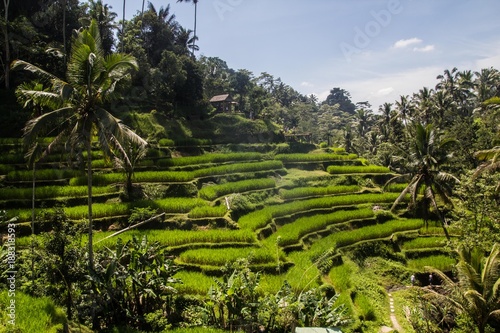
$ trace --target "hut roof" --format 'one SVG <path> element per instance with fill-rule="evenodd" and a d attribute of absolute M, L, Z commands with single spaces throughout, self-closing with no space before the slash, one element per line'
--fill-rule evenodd
<path fill-rule="evenodd" d="M 219 95 L 213 96 L 210 100 L 210 102 L 232 102 L 232 98 L 231 98 L 230 94 L 222 94 L 224 95 Z"/>

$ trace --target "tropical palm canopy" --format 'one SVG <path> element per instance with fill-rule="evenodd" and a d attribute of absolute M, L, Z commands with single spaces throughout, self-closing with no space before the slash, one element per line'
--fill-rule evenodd
<path fill-rule="evenodd" d="M 415 207 L 421 188 L 424 192 L 424 205 L 427 210 L 429 203 L 441 221 L 443 229 L 447 237 L 449 237 L 444 218 L 440 212 L 438 205 L 437 198 L 441 199 L 444 204 L 448 205 L 452 205 L 450 197 L 453 184 L 460 182 L 456 177 L 442 170 L 442 167 L 448 158 L 447 149 L 455 142 L 452 140 L 440 139 L 436 132 L 431 124 L 425 126 L 419 123 L 415 127 L 415 136 L 414 140 L 411 144 L 409 153 L 404 157 L 405 165 L 398 169 L 400 173 L 389 180 L 386 185 L 399 180 L 409 180 L 408 184 L 395 201 L 391 209 L 393 210 L 410 194 L 410 208 Z"/>
<path fill-rule="evenodd" d="M 82 156 L 82 151 L 87 150 L 89 217 L 89 264 L 92 268 L 92 198 L 91 156 L 90 152 L 94 137 L 107 157 L 123 161 L 127 165 L 131 165 L 127 152 L 130 146 L 144 146 L 148 143 L 144 140 L 103 107 L 105 103 L 115 98 L 118 87 L 127 79 L 129 70 L 137 69 L 137 63 L 132 56 L 116 53 L 105 56 L 102 48 L 97 22 L 92 20 L 89 27 L 79 31 L 73 41 L 71 52 L 67 66 L 66 80 L 61 79 L 42 69 L 19 59 L 12 64 L 12 69 L 31 71 L 48 89 L 28 89 L 21 85 L 17 91 L 19 98 L 47 108 L 51 110 L 33 119 L 28 121 L 24 129 L 24 138 L 26 146 L 33 147 L 39 137 L 46 136 L 55 137 L 43 153 L 44 156 L 62 145 L 69 151 Z"/>

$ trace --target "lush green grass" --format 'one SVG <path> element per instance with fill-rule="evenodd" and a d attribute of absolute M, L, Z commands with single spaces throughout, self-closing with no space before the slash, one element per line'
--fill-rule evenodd
<path fill-rule="evenodd" d="M 48 298 L 34 298 L 17 291 L 14 298 L 9 297 L 8 292 L 4 291 L 0 293 L 0 304 L 3 304 L 0 308 L 0 332 L 18 332 L 29 333 L 33 332 L 46 333 L 51 333 L 62 332 L 64 325 L 67 321 L 64 311 L 60 308 L 56 306 L 52 300 Z M 9 317 L 7 317 L 8 312 L 4 305 L 10 304 L 11 300 L 15 300 L 15 329 L 8 323 Z"/>
<path fill-rule="evenodd" d="M 362 241 L 388 237 L 394 233 L 397 232 L 412 230 L 418 230 L 423 225 L 423 221 L 420 219 L 409 219 L 407 220 L 392 220 L 384 223 L 360 228 L 353 230 L 349 230 L 335 233 L 328 236 L 317 241 L 313 244 L 308 252 L 313 259 L 316 258 L 329 249 L 342 247 L 354 244 Z"/>
<path fill-rule="evenodd" d="M 278 161 L 264 161 L 262 162 L 255 162 L 239 163 L 222 165 L 209 168 L 202 169 L 196 170 L 193 173 L 195 178 L 211 176 L 224 175 L 237 173 L 252 172 L 264 171 L 277 170 L 281 170 L 283 166 L 282 162 Z"/>
<path fill-rule="evenodd" d="M 289 162 L 309 162 L 330 161 L 354 160 L 359 157 L 355 154 L 329 154 L 325 153 L 319 154 L 307 154 L 295 153 L 293 154 L 279 154 L 275 156 L 275 159 L 284 162 L 284 163 Z"/>
<path fill-rule="evenodd" d="M 206 275 L 200 272 L 191 271 L 185 270 L 181 270 L 174 276 L 182 281 L 182 283 L 175 286 L 179 293 L 193 295 L 206 296 L 208 291 L 211 286 L 215 285 L 214 278 Z"/>
<path fill-rule="evenodd" d="M 249 152 L 247 153 L 211 153 L 195 156 L 180 157 L 178 158 L 162 159 L 159 163 L 163 166 L 180 166 L 195 165 L 213 163 L 219 163 L 241 161 L 254 161 L 262 159 L 262 154 L 258 153 Z"/>
<path fill-rule="evenodd" d="M 384 193 L 382 194 L 372 193 L 366 194 L 354 194 L 342 196 L 324 197 L 298 201 L 295 201 L 283 204 L 268 206 L 260 210 L 252 212 L 241 217 L 238 221 L 239 227 L 254 230 L 264 227 L 271 222 L 273 218 L 289 215 L 295 213 L 321 208 L 330 208 L 335 206 L 350 205 L 354 205 L 366 203 L 371 203 L 375 204 L 380 203 L 387 203 L 392 202 L 397 198 L 398 194 L 396 193 Z"/>
<path fill-rule="evenodd" d="M 423 249 L 428 248 L 443 247 L 446 243 L 447 242 L 445 237 L 418 237 L 416 238 L 411 240 L 403 243 L 403 247 L 402 245 L 403 250 Z"/>
<path fill-rule="evenodd" d="M 357 185 L 342 185 L 340 186 L 314 187 L 304 187 L 294 188 L 289 190 L 283 189 L 280 190 L 279 193 L 282 198 L 286 200 L 308 197 L 317 196 L 323 196 L 335 194 L 342 194 L 351 193 L 359 191 L 361 187 Z"/>
<path fill-rule="evenodd" d="M 217 206 L 199 206 L 194 208 L 188 213 L 188 217 L 196 219 L 197 218 L 205 218 L 222 217 L 227 213 L 227 209 L 225 205 L 221 205 Z"/>
<path fill-rule="evenodd" d="M 353 284 L 351 280 L 351 277 L 355 272 L 351 261 L 338 266 L 334 266 L 329 273 L 329 277 L 332 282 L 336 291 L 339 293 L 347 291 L 353 287 Z"/>
<path fill-rule="evenodd" d="M 385 173 L 389 173 L 391 172 L 389 168 L 382 166 L 373 165 L 361 166 L 356 166 L 352 165 L 340 166 L 332 165 L 327 167 L 327 172 L 331 174 L 345 174 L 362 173 L 366 174 Z"/>
<path fill-rule="evenodd" d="M 35 188 L 35 199 L 63 198 L 87 196 L 88 186 L 43 186 Z M 32 200 L 32 188 L 3 188 L 0 192 L 0 200 Z M 92 189 L 92 194 L 95 195 L 118 193 L 119 189 L 111 186 L 101 187 L 94 186 Z"/>
<path fill-rule="evenodd" d="M 330 225 L 356 219 L 362 219 L 374 217 L 374 211 L 370 208 L 363 208 L 365 209 L 360 209 L 344 211 L 345 210 L 338 211 L 328 214 L 320 214 L 312 216 L 304 217 L 297 219 L 293 223 L 287 224 L 279 228 L 272 236 L 267 240 L 272 243 L 276 242 L 277 237 L 280 237 L 280 246 L 285 246 L 298 243 L 301 238 L 310 233 L 324 229 Z"/>
<path fill-rule="evenodd" d="M 138 230 L 134 229 L 118 235 L 114 238 L 105 240 L 101 242 L 100 241 L 114 232 L 103 232 L 95 233 L 95 238 L 96 246 L 100 247 L 105 246 L 112 246 L 116 243 L 116 239 L 120 238 L 125 241 L 131 240 L 134 236 L 139 237 L 146 236 L 150 242 L 157 242 L 170 247 L 176 247 L 191 244 L 209 244 L 232 243 L 240 243 L 255 244 L 257 241 L 255 234 L 248 230 L 231 230 L 225 229 L 195 230 Z"/>
<path fill-rule="evenodd" d="M 199 198 L 165 198 L 154 201 L 143 200 L 125 203 L 119 202 L 110 204 L 108 203 L 94 203 L 92 206 L 92 212 L 93 218 L 101 218 L 128 215 L 133 207 L 149 207 L 171 214 L 183 214 L 187 213 L 196 207 L 207 206 L 209 203 Z M 72 220 L 85 220 L 88 216 L 88 205 L 81 205 L 79 206 L 65 207 L 64 211 L 67 217 Z M 9 218 L 17 216 L 20 222 L 30 221 L 32 212 L 31 209 L 16 209 L 8 211 L 8 216 Z M 36 209 L 35 212 L 38 216 L 43 209 Z"/>
<path fill-rule="evenodd" d="M 249 191 L 265 189 L 272 188 L 276 186 L 275 180 L 270 178 L 263 178 L 261 179 L 250 179 L 239 181 L 234 182 L 230 182 L 218 185 L 213 185 L 205 186 L 199 190 L 198 195 L 202 198 L 210 201 L 220 197 L 228 194 L 245 192 Z"/>
<path fill-rule="evenodd" d="M 68 179 L 76 176 L 80 174 L 80 172 L 75 170 L 61 169 L 41 169 L 35 171 L 35 179 L 39 181 L 40 180 L 49 180 Z M 33 181 L 33 172 L 30 170 L 18 170 L 16 171 L 12 171 L 7 174 L 6 179 L 9 181 Z"/>
<path fill-rule="evenodd" d="M 416 258 L 417 259 L 410 259 L 407 264 L 408 268 L 420 271 L 424 271 L 426 266 L 430 266 L 442 271 L 447 271 L 451 270 L 456 263 L 456 260 L 451 257 L 447 255 L 432 255 L 432 256 Z"/>
<path fill-rule="evenodd" d="M 182 263 L 186 263 L 199 265 L 218 266 L 222 266 L 228 263 L 232 263 L 241 258 L 248 258 L 251 264 L 264 264 L 277 262 L 276 257 L 265 248 L 245 247 L 243 248 L 239 247 L 237 248 L 231 248 L 211 249 L 205 248 L 190 250 L 181 253 L 178 259 Z"/>

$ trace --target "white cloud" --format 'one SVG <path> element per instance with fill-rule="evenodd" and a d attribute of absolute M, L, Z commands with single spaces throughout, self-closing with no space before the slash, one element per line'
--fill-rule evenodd
<path fill-rule="evenodd" d="M 377 96 L 381 96 L 379 97 L 390 95 L 394 90 L 394 88 L 392 87 L 386 87 L 388 88 L 383 88 L 378 90 L 374 95 Z"/>
<path fill-rule="evenodd" d="M 312 87 L 315 86 L 311 83 L 306 81 L 302 81 L 300 85 L 303 87 Z"/>
<path fill-rule="evenodd" d="M 414 37 L 415 38 L 405 39 L 401 39 L 394 43 L 393 48 L 405 48 L 411 45 L 418 44 L 422 42 L 422 40 L 418 38 Z"/>
<path fill-rule="evenodd" d="M 415 47 L 413 50 L 413 51 L 418 52 L 430 52 L 434 51 L 435 47 L 434 45 L 426 45 L 426 46 L 418 48 L 419 47 Z"/>

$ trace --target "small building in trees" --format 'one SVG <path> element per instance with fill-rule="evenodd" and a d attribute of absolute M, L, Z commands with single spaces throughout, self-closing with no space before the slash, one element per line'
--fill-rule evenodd
<path fill-rule="evenodd" d="M 227 112 L 227 113 L 236 111 L 235 110 L 235 105 L 237 104 L 233 99 L 230 94 L 221 94 L 223 95 L 219 95 L 213 96 L 210 100 L 210 102 L 213 107 L 215 107 L 218 112 Z"/>

